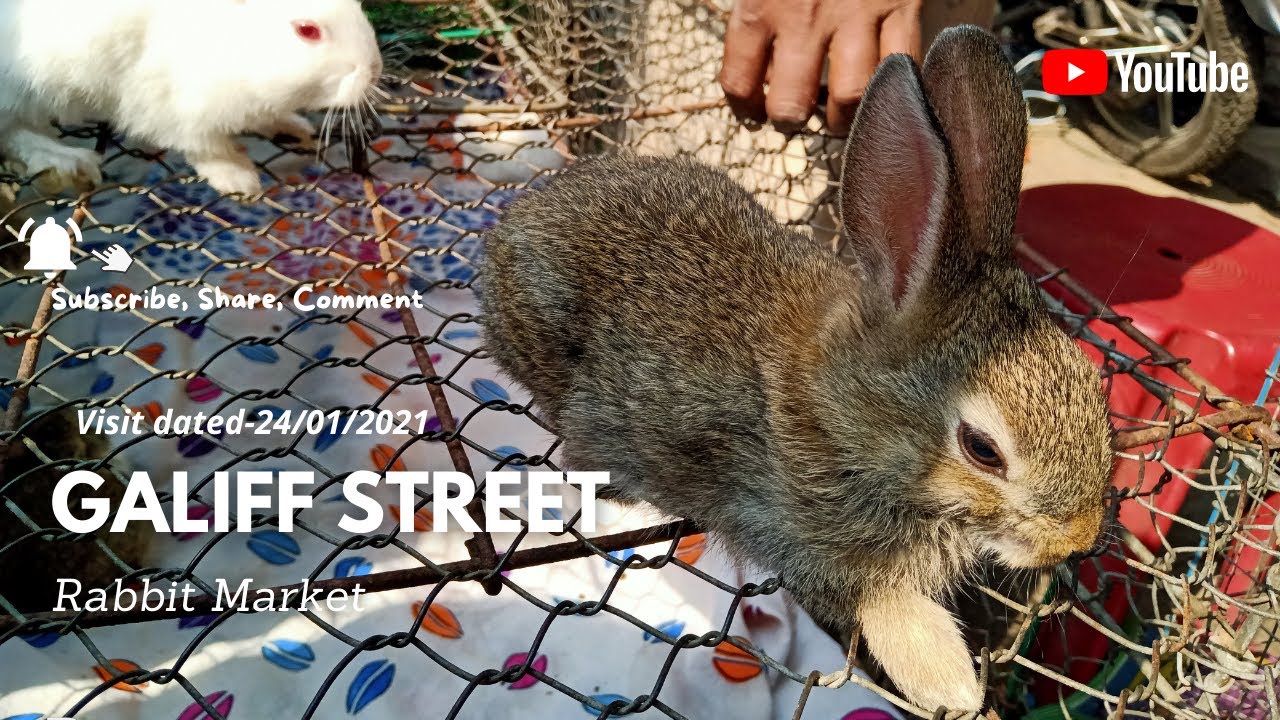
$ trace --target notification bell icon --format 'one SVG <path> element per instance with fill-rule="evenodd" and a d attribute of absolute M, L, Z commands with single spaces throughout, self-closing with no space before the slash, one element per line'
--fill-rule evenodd
<path fill-rule="evenodd" d="M 80 230 L 74 221 L 68 220 L 66 230 L 52 218 L 48 218 L 30 234 L 30 259 L 23 269 L 41 272 L 49 279 L 53 279 L 59 272 L 74 269 L 76 265 L 69 259 L 73 233 L 77 243 L 83 240 Z M 22 227 L 19 239 L 25 242 L 29 230 L 36 222 L 30 218 Z"/>

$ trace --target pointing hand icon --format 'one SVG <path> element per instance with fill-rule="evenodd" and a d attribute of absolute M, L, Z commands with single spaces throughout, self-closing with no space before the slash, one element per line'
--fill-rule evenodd
<path fill-rule="evenodd" d="M 103 263 L 103 269 L 108 272 L 125 273 L 131 266 L 133 259 L 123 247 L 118 244 L 114 244 L 107 249 L 105 253 L 94 250 L 90 252 L 94 257 Z"/>

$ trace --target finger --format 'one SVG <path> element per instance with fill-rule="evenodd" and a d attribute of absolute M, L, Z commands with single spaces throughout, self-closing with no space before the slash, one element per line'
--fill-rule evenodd
<path fill-rule="evenodd" d="M 770 83 L 765 103 L 768 116 L 777 128 L 785 133 L 799 130 L 807 121 L 815 108 L 827 42 L 814 43 L 811 38 L 802 35 L 781 37 L 775 40 L 771 62 Z"/>
<path fill-rule="evenodd" d="M 830 48 L 830 66 L 828 76 L 828 93 L 827 118 L 829 130 L 834 134 L 842 136 L 848 133 L 854 117 L 858 103 L 862 97 L 879 61 L 880 43 L 877 26 L 870 24 L 846 25 L 833 36 Z"/>
<path fill-rule="evenodd" d="M 915 7 L 897 10 L 887 16 L 881 24 L 879 40 L 880 59 L 894 53 L 905 53 L 911 55 L 918 63 L 922 61 L 920 9 Z"/>
<path fill-rule="evenodd" d="M 107 262 L 108 260 L 106 256 L 96 250 L 92 250 L 91 255 L 95 258 L 103 262 Z"/>
<path fill-rule="evenodd" d="M 739 9 L 746 3 L 738 3 L 730 18 L 726 31 L 722 66 L 719 80 L 730 108 L 740 119 L 760 123 L 766 120 L 764 84 L 765 75 L 769 62 L 772 33 L 763 26 L 760 17 Z"/>

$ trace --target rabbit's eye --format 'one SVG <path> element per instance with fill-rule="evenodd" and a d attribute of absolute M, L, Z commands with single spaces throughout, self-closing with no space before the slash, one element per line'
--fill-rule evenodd
<path fill-rule="evenodd" d="M 957 441 L 970 461 L 985 470 L 1003 476 L 1006 468 L 1005 460 L 994 441 L 985 434 L 968 424 L 962 422 L 957 432 Z"/>
<path fill-rule="evenodd" d="M 319 25 L 314 22 L 307 20 L 300 20 L 293 23 L 294 29 L 299 38 L 309 42 L 317 42 L 322 39 L 323 33 Z"/>

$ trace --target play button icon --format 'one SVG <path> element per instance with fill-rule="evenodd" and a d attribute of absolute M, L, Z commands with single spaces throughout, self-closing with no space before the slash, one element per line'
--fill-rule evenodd
<path fill-rule="evenodd" d="M 1100 94 L 1106 91 L 1109 74 L 1107 57 L 1104 51 L 1093 49 L 1057 49 L 1046 51 L 1042 61 L 1042 74 L 1044 89 L 1048 92 L 1056 95 L 1073 96 Z"/>

